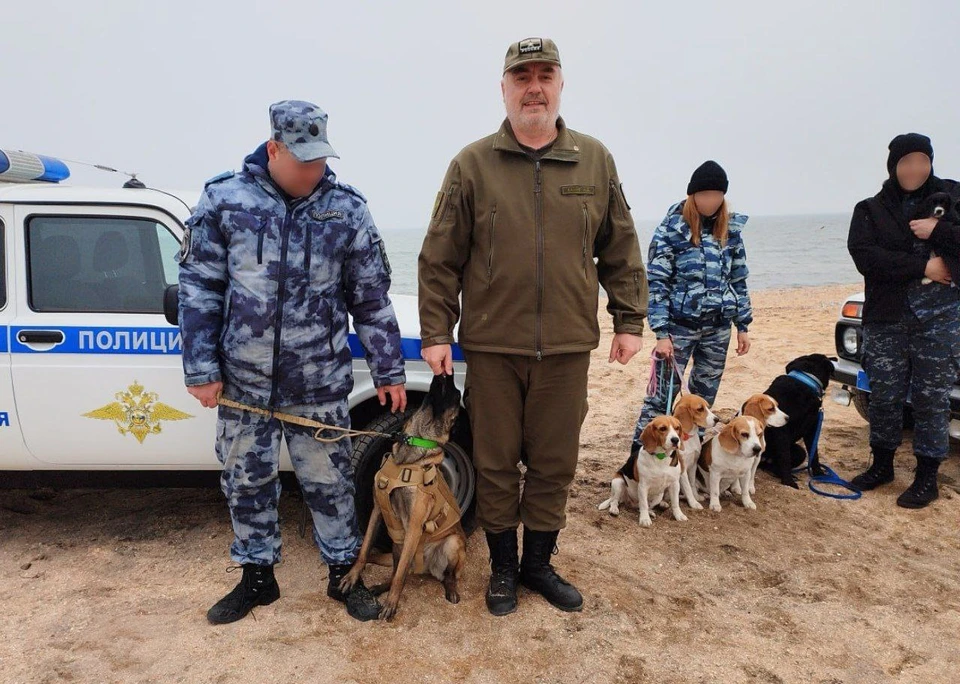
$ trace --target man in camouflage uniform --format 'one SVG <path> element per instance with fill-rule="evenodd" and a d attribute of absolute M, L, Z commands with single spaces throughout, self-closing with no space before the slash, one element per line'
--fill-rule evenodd
<path fill-rule="evenodd" d="M 193 216 L 188 221 L 180 258 L 180 312 L 185 380 L 189 390 L 205 407 L 216 407 L 218 394 L 235 401 L 349 428 L 348 396 L 353 386 L 351 349 L 348 344 L 348 314 L 353 317 L 382 405 L 390 398 L 392 410 L 405 410 L 405 379 L 398 324 L 388 294 L 390 279 L 383 243 L 361 193 L 338 180 L 325 161 L 337 156 L 326 138 L 327 115 L 314 104 L 285 100 L 269 107 L 273 137 L 245 159 L 242 172 L 223 174 L 208 182 Z M 328 596 L 346 603 L 351 616 L 368 620 L 378 616 L 377 602 L 362 584 L 347 594 L 339 592 L 339 581 L 349 570 L 359 549 L 349 439 L 326 445 L 314 440 L 314 430 L 226 407 L 219 407 L 216 452 L 223 465 L 221 484 L 229 505 L 235 536 L 230 555 L 244 570 L 239 585 L 207 612 L 213 624 L 237 621 L 257 605 L 266 605 L 280 597 L 272 567 L 281 560 L 281 540 L 278 522 L 280 439 L 284 436 L 305 501 L 313 516 L 314 537 L 329 571 Z"/>

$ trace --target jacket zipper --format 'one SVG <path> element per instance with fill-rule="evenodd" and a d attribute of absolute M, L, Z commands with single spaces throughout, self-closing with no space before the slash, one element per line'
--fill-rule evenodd
<path fill-rule="evenodd" d="M 585 201 L 582 206 L 584 221 L 582 247 L 582 262 L 584 279 L 587 280 L 587 250 L 589 226 L 589 220 L 587 203 Z"/>
<path fill-rule="evenodd" d="M 494 252 L 496 220 L 497 209 L 495 205 L 491 213 L 490 226 L 490 231 L 487 274 L 487 288 L 489 289 L 492 284 L 492 275 Z"/>
<path fill-rule="evenodd" d="M 266 226 L 266 224 L 262 224 L 258 232 L 257 251 L 257 261 L 258 265 L 262 265 L 263 261 L 263 248 Z"/>
<path fill-rule="evenodd" d="M 334 343 L 333 314 L 332 307 L 330 307 L 328 326 L 329 333 L 328 342 L 329 347 L 331 356 L 335 355 Z"/>
<path fill-rule="evenodd" d="M 312 231 L 308 224 L 306 227 L 306 233 L 304 241 L 304 247 L 305 253 L 304 262 L 304 266 L 306 273 L 307 282 L 310 282 L 311 249 L 312 245 Z"/>
<path fill-rule="evenodd" d="M 543 359 L 542 348 L 542 325 L 544 274 L 544 241 L 542 221 L 542 190 L 541 161 L 535 161 L 535 224 L 537 243 L 537 298 L 535 343 L 536 357 L 538 361 Z"/>
<path fill-rule="evenodd" d="M 278 270 L 277 315 L 275 326 L 275 333 L 272 370 L 272 383 L 269 406 L 274 407 L 276 402 L 279 382 L 279 364 L 284 304 L 286 293 L 286 274 L 290 227 L 292 223 L 292 210 L 287 208 L 281 230 L 281 237 L 280 260 Z"/>

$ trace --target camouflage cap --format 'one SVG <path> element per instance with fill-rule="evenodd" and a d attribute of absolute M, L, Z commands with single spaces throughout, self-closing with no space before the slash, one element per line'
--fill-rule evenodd
<path fill-rule="evenodd" d="M 503 74 L 522 64 L 536 62 L 545 62 L 561 66 L 558 48 L 554 42 L 550 39 L 533 37 L 511 44 L 506 53 Z"/>
<path fill-rule="evenodd" d="M 271 139 L 284 144 L 299 161 L 308 162 L 323 158 L 340 158 L 327 140 L 327 125 L 328 115 L 317 106 L 309 102 L 293 100 L 284 100 L 271 105 L 269 109 L 271 124 Z"/>

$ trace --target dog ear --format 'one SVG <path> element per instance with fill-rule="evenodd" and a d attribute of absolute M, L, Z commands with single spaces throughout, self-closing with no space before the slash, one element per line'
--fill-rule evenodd
<path fill-rule="evenodd" d="M 719 435 L 718 439 L 721 446 L 726 452 L 731 453 L 736 452 L 739 448 L 740 442 L 736 435 L 739 429 L 738 421 L 734 420 L 722 429 Z"/>
<path fill-rule="evenodd" d="M 753 395 L 741 406 L 741 415 L 754 417 L 763 420 L 763 410 L 760 404 L 761 400 L 759 398 L 760 395 Z"/>
<path fill-rule="evenodd" d="M 690 434 L 696 427 L 695 421 L 692 408 L 686 405 L 681 405 L 674 411 L 674 417 L 680 422 L 680 430 L 685 434 Z"/>
<path fill-rule="evenodd" d="M 644 450 L 648 453 L 653 453 L 659 444 L 659 439 L 656 433 L 656 430 L 653 425 L 653 421 L 651 421 L 643 430 L 640 437 L 640 441 Z"/>

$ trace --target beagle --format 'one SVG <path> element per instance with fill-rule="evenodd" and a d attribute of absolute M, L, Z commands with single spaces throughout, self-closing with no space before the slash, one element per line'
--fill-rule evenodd
<path fill-rule="evenodd" d="M 619 504 L 624 502 L 626 497 L 639 506 L 639 522 L 642 527 L 651 527 L 653 515 L 650 511 L 651 500 L 654 504 L 662 499 L 665 491 L 669 489 L 671 506 L 674 518 L 679 521 L 688 520 L 679 507 L 680 479 L 684 469 L 684 464 L 680 454 L 681 436 L 683 432 L 680 420 L 671 416 L 657 416 L 645 427 L 640 436 L 641 445 L 634 445 L 628 458 L 611 483 L 611 496 L 598 506 L 599 510 L 609 510 L 611 515 L 619 515 Z"/>
<path fill-rule="evenodd" d="M 684 467 L 680 477 L 680 486 L 689 506 L 695 510 L 703 510 L 700 502 L 704 499 L 697 491 L 696 472 L 702 448 L 699 428 L 712 429 L 719 423 L 719 419 L 712 411 L 708 403 L 701 397 L 691 394 L 685 394 L 675 404 L 673 414 L 680 422 L 682 431 L 680 452 Z"/>
<path fill-rule="evenodd" d="M 781 427 L 787 424 L 789 417 L 780 409 L 777 401 L 772 397 L 766 394 L 753 394 L 741 407 L 740 415 L 753 417 L 760 421 L 765 429 L 769 427 Z M 755 494 L 755 476 L 762 458 L 758 455 L 754 461 L 749 482 L 749 491 L 751 495 Z M 731 488 L 734 494 L 740 495 L 739 485 L 735 482 Z M 765 441 L 762 445 L 765 452 L 766 446 Z"/>
<path fill-rule="evenodd" d="M 699 469 L 708 485 L 710 498 L 709 509 L 719 513 L 722 509 L 719 501 L 720 491 L 729 488 L 734 481 L 739 483 L 743 506 L 748 509 L 756 510 L 756 506 L 750 495 L 750 478 L 753 471 L 754 462 L 762 453 L 764 447 L 763 436 L 764 427 L 762 421 L 750 416 L 735 417 L 710 443 L 712 448 L 701 454 Z"/>

